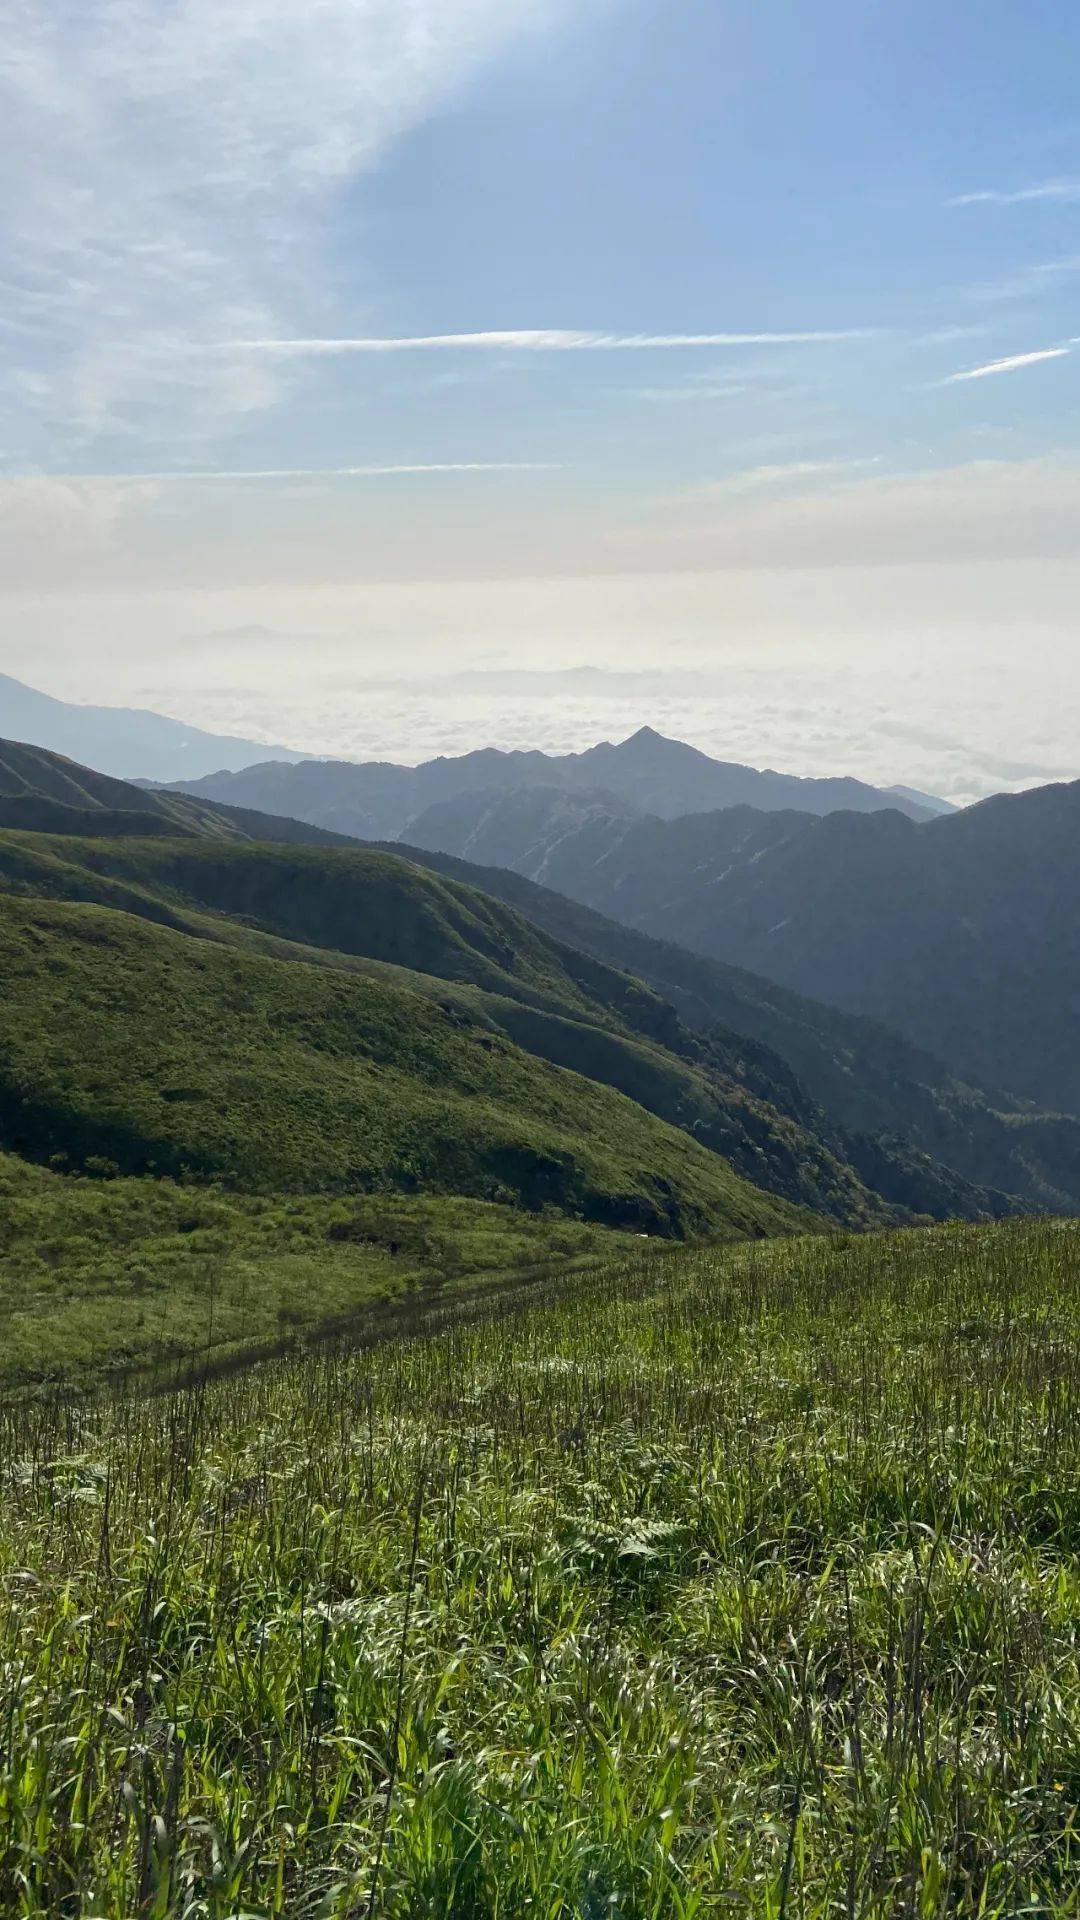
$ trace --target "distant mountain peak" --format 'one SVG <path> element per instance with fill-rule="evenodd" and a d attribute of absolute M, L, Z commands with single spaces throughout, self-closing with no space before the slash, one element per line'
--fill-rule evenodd
<path fill-rule="evenodd" d="M 666 818 L 745 805 L 771 810 L 792 808 L 821 814 L 844 808 L 865 812 L 892 806 L 918 820 L 947 810 L 943 803 L 901 788 L 887 792 L 854 778 L 801 778 L 717 758 L 646 723 L 626 738 L 567 753 L 488 747 L 432 759 L 416 767 L 387 762 L 342 760 L 207 732 L 152 712 L 66 703 L 0 674 L 0 735 L 33 743 L 119 778 L 169 784 L 196 783 L 205 796 L 306 819 L 337 831 L 379 838 L 400 836 L 432 804 L 484 786 L 543 785 L 609 790 L 634 812 L 652 812 Z M 214 783 L 238 779 L 241 786 L 226 793 Z"/>
<path fill-rule="evenodd" d="M 618 743 L 604 742 L 575 757 L 587 762 L 592 755 L 606 760 L 616 756 L 631 763 L 647 754 L 652 764 L 697 761 L 716 766 L 725 765 L 691 745 L 668 736 L 646 724 Z"/>
<path fill-rule="evenodd" d="M 295 750 L 192 727 L 151 710 L 64 701 L 0 673 L 0 735 L 64 755 L 107 776 L 130 781 L 144 777 L 161 781 L 203 777 L 222 771 L 233 772 L 267 759 L 292 764 L 309 757 Z"/>

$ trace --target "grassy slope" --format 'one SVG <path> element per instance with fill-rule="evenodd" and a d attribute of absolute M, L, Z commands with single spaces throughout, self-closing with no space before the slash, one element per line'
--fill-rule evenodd
<path fill-rule="evenodd" d="M 748 1186 L 715 1156 L 610 1090 L 532 1059 L 497 1034 L 470 1031 L 449 1011 L 394 984 L 226 949 L 101 907 L 21 900 L 8 895 L 0 913 L 0 963 L 7 988 L 0 1011 L 0 1144 L 34 1160 L 65 1153 L 75 1167 L 102 1157 L 126 1172 L 219 1177 L 248 1192 L 423 1190 L 552 1205 L 608 1224 L 664 1233 L 782 1230 L 794 1217 L 784 1204 Z"/>
<path fill-rule="evenodd" d="M 0 826 L 25 831 L 79 835 L 149 836 L 182 834 L 228 840 L 259 840 L 344 845 L 341 836 L 308 824 L 238 808 L 216 806 L 166 789 L 149 789 L 100 773 L 49 750 L 9 740 L 0 740 Z"/>
<path fill-rule="evenodd" d="M 338 953 L 385 955 L 444 979 L 466 977 L 501 995 L 484 1013 L 507 1031 L 505 995 L 577 1021 L 584 996 L 589 1025 L 610 1023 L 611 964 L 582 983 L 586 952 L 637 975 L 649 967 L 649 955 L 637 965 L 572 932 L 540 1001 L 537 997 L 536 928 L 522 929 L 520 914 L 495 929 L 497 944 L 514 948 L 514 978 L 498 966 L 476 969 L 494 896 L 505 901 L 508 873 L 489 875 L 464 866 L 456 880 L 483 880 L 488 898 L 465 909 L 464 941 L 451 926 L 461 916 L 462 886 L 417 914 L 400 883 L 371 885 L 354 866 L 347 888 L 310 858 L 306 865 L 274 864 L 249 842 L 334 843 L 342 854 L 352 844 L 310 825 L 119 782 L 40 749 L 0 741 L 0 824 L 68 836 L 62 867 L 37 882 L 60 897 L 119 898 L 102 891 L 103 875 L 115 867 L 130 909 L 191 927 L 191 896 L 225 915 L 241 914 L 338 961 Z M 883 1114 L 881 1062 L 817 1031 L 828 1010 L 811 1008 L 811 1019 L 781 1017 L 768 1005 L 764 1033 L 756 1021 L 760 1001 L 781 992 L 746 975 L 751 990 L 748 1020 L 745 991 L 705 1014 L 711 1029 L 718 1019 L 732 1029 L 726 1036 L 710 1031 L 705 1077 L 661 1069 L 626 1052 L 583 1044 L 610 1082 L 723 1151 L 741 1173 L 779 1194 L 846 1222 L 903 1217 L 985 1217 L 1009 1210 L 1004 1195 L 1015 1190 L 1041 1207 L 1067 1206 L 1080 1181 L 1080 1147 L 1043 1125 L 1020 1141 L 989 1117 L 972 1144 L 968 1099 L 958 1126 L 952 1101 L 943 1127 L 904 1141 L 855 1141 L 849 1129 L 895 1130 L 899 1108 L 940 1119 L 943 1105 L 920 1083 L 909 1100 L 897 1099 L 899 1077 L 886 1062 Z M 702 1051 L 684 1031 L 675 1039 L 670 1010 L 639 988 L 636 997 L 619 988 L 618 1020 L 686 1058 Z M 532 1019 L 525 1045 L 563 1063 L 568 1046 L 584 1050 L 578 1034 Z M 535 918 L 558 937 L 558 911 L 581 912 L 557 897 L 536 889 Z M 188 841 L 152 862 L 144 845 L 119 851 L 116 842 L 151 836 Z M 681 997 L 678 979 L 660 986 L 693 1026 L 701 1020 L 697 994 Z M 828 1120 L 792 1078 L 792 1063 Z M 95 870 L 96 883 L 73 871 L 79 865 Z M 533 950 L 523 979 L 521 947 Z M 0 857 L 10 868 L 13 850 L 4 845 Z M 684 953 L 682 965 L 710 966 Z M 956 1144 L 975 1150 L 957 1160 Z M 887 1035 L 891 1052 L 904 1048 Z"/>
<path fill-rule="evenodd" d="M 833 1920 L 1080 1914 L 1080 1233 L 1046 1223 L 686 1251 L 554 1287 L 520 1316 L 501 1314 L 367 1353 L 324 1353 L 174 1396 L 10 1412 L 0 1562 L 18 1602 L 0 1611 L 0 1672 L 8 1672 L 0 1909 L 35 1920 L 59 1914 L 345 1916 L 667 1920 Z"/>
<path fill-rule="evenodd" d="M 678 1026 L 667 1004 L 654 990 L 546 935 L 519 914 L 475 889 L 429 874 L 390 855 L 344 845 L 329 857 L 321 849 L 235 844 L 174 838 L 160 844 L 5 834 L 0 839 L 0 871 L 12 883 L 59 898 L 81 897 L 159 914 L 171 912 L 175 924 L 188 924 L 192 905 L 228 915 L 289 940 L 365 957 L 490 989 L 562 1013 L 578 1013 L 666 1040 Z"/>
<path fill-rule="evenodd" d="M 208 841 L 104 842 L 0 834 L 0 884 L 35 896 L 93 900 L 250 951 L 359 971 L 427 995 L 471 1027 L 504 1034 L 533 1055 L 613 1087 L 664 1120 L 692 1132 L 756 1184 L 846 1224 L 886 1223 L 895 1216 L 886 1203 L 869 1193 L 821 1129 L 820 1117 L 781 1063 L 751 1046 L 692 1035 L 654 990 L 543 932 L 519 914 L 473 888 L 447 881 L 391 856 L 355 849 L 321 850 L 221 845 Z M 983 1207 L 982 1195 L 947 1192 L 939 1201 L 942 1213 Z M 915 1212 L 935 1210 L 936 1196 L 926 1180 L 908 1204 Z"/>
<path fill-rule="evenodd" d="M 638 934 L 510 873 L 429 853 L 422 863 L 508 903 L 571 946 L 649 981 L 691 1026 L 727 1026 L 727 1037 L 710 1034 L 709 1088 L 702 1106 L 698 1090 L 683 1088 L 676 1117 L 724 1150 L 747 1176 L 838 1219 L 868 1218 L 865 1187 L 880 1197 L 869 1213 L 885 1220 L 889 1208 L 936 1217 L 976 1217 L 1008 1211 L 1005 1194 L 1039 1209 L 1070 1211 L 1080 1203 L 1080 1123 L 1063 1116 L 1016 1112 L 1016 1103 L 957 1083 L 939 1061 L 876 1024 L 802 998 L 756 976 Z M 308 824 L 112 780 L 51 752 L 0 741 L 0 825 L 56 834 L 116 840 L 148 837 L 349 846 L 341 837 Z M 289 935 L 332 950 L 325 907 L 309 886 L 294 889 L 304 908 Z M 149 897 L 136 855 L 134 870 L 141 884 L 128 889 L 131 909 L 161 916 L 159 867 Z M 640 1097 L 655 1081 L 622 1058 L 614 1083 Z M 233 914 L 236 871 L 226 871 L 219 909 Z M 282 903 L 264 888 L 258 911 L 273 926 Z M 434 973 L 446 978 L 448 950 L 438 943 Z M 822 1111 L 810 1112 L 791 1068 Z M 554 1031 L 552 1057 L 563 1058 L 564 1035 Z M 198 870 L 202 878 L 214 877 L 208 860 Z M 80 887 L 68 863 L 66 885 Z M 342 906 L 330 901 L 331 920 Z M 83 863 L 96 860 L 88 845 Z"/>
<path fill-rule="evenodd" d="M 242 1195 L 147 1179 L 92 1179 L 51 1171 L 0 1153 L 0 1390 L 49 1382 L 84 1382 L 104 1370 L 163 1366 L 196 1352 L 203 1362 L 360 1315 L 369 1320 L 381 1303 L 431 1295 L 479 1276 L 499 1276 L 605 1258 L 640 1242 L 590 1224 L 456 1197 Z"/>

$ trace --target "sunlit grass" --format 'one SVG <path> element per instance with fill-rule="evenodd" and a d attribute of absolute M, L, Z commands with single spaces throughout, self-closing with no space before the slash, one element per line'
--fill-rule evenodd
<path fill-rule="evenodd" d="M 103 1374 L 136 1370 L 172 1378 L 178 1366 L 217 1367 L 236 1356 L 348 1325 L 368 1328 L 383 1308 L 514 1278 L 551 1266 L 570 1267 L 616 1257 L 637 1246 L 637 1238 L 547 1211 L 536 1214 L 489 1202 L 441 1195 L 245 1195 L 164 1180 L 84 1178 L 36 1167 L 0 1152 L 0 1392 L 89 1385 Z"/>
<path fill-rule="evenodd" d="M 671 1253 L 549 1286 L 524 1308 L 466 1312 L 439 1331 L 360 1352 L 332 1350 L 170 1395 L 13 1405 L 3 1417 L 0 1529 L 0 1911 L 14 1915 L 157 1916 L 621 1916 L 1064 1915 L 1080 1913 L 1080 1364 L 1080 1234 L 1045 1223 Z"/>

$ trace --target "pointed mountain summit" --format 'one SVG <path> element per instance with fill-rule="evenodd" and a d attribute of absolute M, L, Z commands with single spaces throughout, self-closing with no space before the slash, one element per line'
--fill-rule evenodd
<path fill-rule="evenodd" d="M 768 812 L 792 810 L 818 815 L 840 810 L 866 813 L 893 810 L 915 820 L 929 819 L 934 809 L 902 794 L 886 792 L 854 778 L 803 778 L 718 760 L 647 725 L 619 743 L 605 742 L 580 752 L 559 755 L 533 750 L 479 749 L 458 757 L 443 756 L 413 767 L 374 762 L 312 761 L 289 767 L 271 759 L 233 774 L 217 773 L 196 782 L 183 782 L 183 790 L 205 799 L 287 815 L 362 838 L 411 840 L 432 808 L 541 788 L 581 798 L 592 807 L 600 800 L 619 803 L 630 816 L 648 812 L 666 819 L 744 805 Z"/>
<path fill-rule="evenodd" d="M 794 776 L 719 760 L 686 743 L 674 740 L 645 725 L 619 744 L 603 743 L 573 758 L 576 778 L 606 789 L 639 810 L 668 818 L 744 805 L 768 811 L 793 809 L 820 815 L 835 810 L 867 812 L 893 808 L 915 819 L 925 819 L 944 806 L 895 789 L 884 792 L 852 777 L 820 778 Z"/>

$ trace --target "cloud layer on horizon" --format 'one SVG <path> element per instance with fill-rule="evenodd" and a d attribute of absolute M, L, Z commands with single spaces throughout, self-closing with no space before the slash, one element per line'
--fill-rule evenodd
<path fill-rule="evenodd" d="M 1072 641 L 1080 562 L 1012 566 L 875 568 L 501 582 L 420 583 L 340 589 L 207 592 L 192 587 L 147 597 L 42 597 L 11 604 L 0 641 L 0 668 L 64 698 L 102 699 L 101 648 L 108 646 L 110 698 L 163 711 L 196 724 L 344 757 L 415 760 L 489 744 L 566 751 L 629 734 L 645 721 L 722 757 L 804 773 L 850 772 L 884 785 L 897 780 L 964 800 L 1001 787 L 1080 775 L 1080 667 Z M 1022 673 L 1017 674 L 1016 631 L 1024 630 Z M 658 660 L 656 633 L 667 635 L 663 661 Z"/>
<path fill-rule="evenodd" d="M 896 468 L 878 457 L 762 464 L 620 508 L 572 470 L 553 474 L 546 463 L 462 461 L 345 471 L 199 472 L 123 477 L 66 475 L 0 479 L 0 567 L 6 592 L 150 590 L 195 579 L 212 588 L 252 584 L 252 590 L 413 579 L 421 581 L 755 568 L 894 566 L 1074 556 L 1080 549 L 1080 459 L 1062 453 L 1024 459 L 984 458 L 953 466 Z"/>

